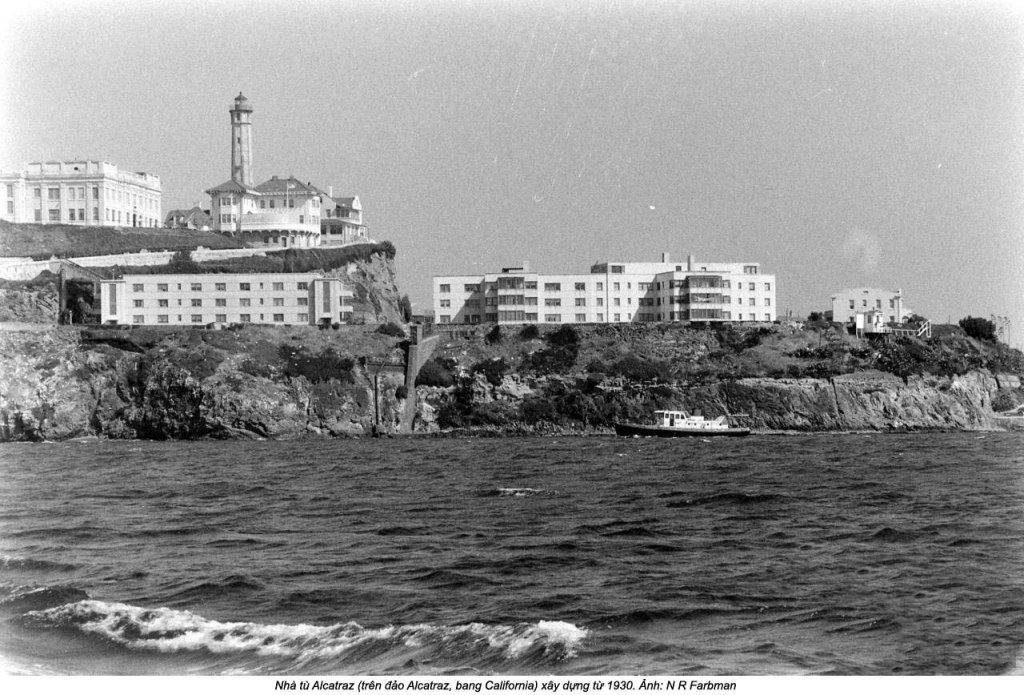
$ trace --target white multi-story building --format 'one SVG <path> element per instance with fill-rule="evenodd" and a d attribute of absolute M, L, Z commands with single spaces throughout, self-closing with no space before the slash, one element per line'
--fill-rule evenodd
<path fill-rule="evenodd" d="M 235 274 L 176 274 L 126 275 L 118 279 L 101 282 L 101 321 L 105 324 L 116 324 L 168 326 L 223 324 L 319 325 L 346 322 L 352 317 L 351 293 L 338 278 L 325 277 L 317 273 L 239 273 Z"/>
<path fill-rule="evenodd" d="M 901 323 L 913 314 L 910 308 L 904 305 L 901 288 L 894 291 L 871 288 L 855 288 L 841 291 L 831 297 L 832 321 L 849 324 L 857 322 L 857 314 L 865 314 L 870 311 L 877 311 L 885 322 L 894 323 Z"/>
<path fill-rule="evenodd" d="M 329 235 L 330 243 L 343 243 L 337 239 L 355 240 L 359 237 L 366 238 L 366 231 L 362 223 L 362 212 L 357 198 L 334 199 L 332 195 L 292 176 L 285 178 L 274 176 L 258 185 L 254 183 L 252 160 L 252 104 L 240 93 L 229 111 L 231 118 L 231 179 L 206 191 L 211 197 L 211 213 L 214 231 L 240 239 L 252 245 L 295 247 L 307 248 L 322 245 L 321 224 L 324 219 L 343 215 L 351 223 L 346 227 L 338 228 L 337 234 Z"/>
<path fill-rule="evenodd" d="M 73 160 L 28 163 L 26 171 L 0 173 L 0 191 L 5 196 L 0 219 L 21 223 L 64 224 L 91 226 L 159 227 L 162 219 L 160 178 L 153 174 L 123 171 L 109 162 Z"/>
<path fill-rule="evenodd" d="M 771 322 L 776 319 L 776 276 L 761 274 L 759 263 L 698 263 L 692 255 L 683 263 L 671 263 L 668 254 L 663 254 L 662 262 L 607 262 L 594 265 L 589 274 L 545 275 L 530 272 L 526 267 L 506 268 L 501 272 L 481 275 L 435 276 L 433 280 L 433 310 L 438 323 L 474 324 L 479 323 L 517 324 L 538 323 L 618 323 L 673 321 L 715 321 Z"/>

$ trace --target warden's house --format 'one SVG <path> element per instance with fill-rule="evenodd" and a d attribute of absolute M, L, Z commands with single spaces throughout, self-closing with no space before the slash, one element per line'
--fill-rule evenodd
<path fill-rule="evenodd" d="M 685 263 L 674 263 L 663 253 L 661 262 L 609 262 L 594 264 L 589 274 L 543 275 L 529 272 L 527 267 L 505 268 L 502 272 L 479 275 L 439 276 L 433 277 L 433 310 L 438 323 L 476 324 L 481 323 L 514 324 L 539 323 L 616 323 L 678 321 L 723 322 L 770 322 L 776 319 L 776 284 L 774 275 L 762 274 L 758 263 L 723 263 L 699 262 L 691 254 Z"/>
<path fill-rule="evenodd" d="M 351 320 L 351 294 L 339 278 L 325 277 L 317 273 L 241 273 L 237 274 L 177 274 L 125 275 L 119 279 L 101 282 L 101 322 L 107 324 L 162 326 L 205 326 L 213 324 L 327 325 Z"/>
<path fill-rule="evenodd" d="M 272 246 L 309 248 L 369 240 L 362 218 L 361 204 L 357 196 L 334 198 L 332 186 L 326 192 L 293 176 L 283 177 L 274 176 L 260 183 L 255 183 L 253 163 L 253 105 L 240 92 L 229 111 L 231 130 L 231 179 L 205 191 L 211 198 L 211 213 L 213 231 L 239 239 L 251 246 Z"/>
<path fill-rule="evenodd" d="M 74 160 L 30 162 L 25 170 L 14 172 L 0 172 L 0 189 L 5 197 L 0 213 L 0 219 L 18 223 L 64 224 L 86 226 L 158 227 L 161 222 L 161 182 L 158 176 L 142 172 L 125 171 L 110 163 L 101 161 Z"/>

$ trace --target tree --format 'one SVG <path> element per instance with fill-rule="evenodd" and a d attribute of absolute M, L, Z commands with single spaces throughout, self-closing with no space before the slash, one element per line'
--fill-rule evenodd
<path fill-rule="evenodd" d="M 399 308 L 402 318 L 405 323 L 409 323 L 412 319 L 413 312 L 412 311 L 412 305 L 408 295 L 406 294 L 399 299 Z"/>
<path fill-rule="evenodd" d="M 500 325 L 496 325 L 485 335 L 485 342 L 490 345 L 493 345 L 502 343 L 503 338 Z"/>
<path fill-rule="evenodd" d="M 980 317 L 969 316 L 958 321 L 960 326 L 968 336 L 980 340 L 995 342 L 996 338 L 996 328 L 994 322 Z"/>

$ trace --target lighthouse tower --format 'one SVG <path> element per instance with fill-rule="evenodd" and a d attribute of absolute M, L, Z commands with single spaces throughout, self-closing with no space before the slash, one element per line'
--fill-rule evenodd
<path fill-rule="evenodd" d="M 232 158 L 231 179 L 245 186 L 250 188 L 254 185 L 252 167 L 252 116 L 253 108 L 241 91 L 234 101 L 234 106 L 230 109 L 232 129 L 232 137 L 231 148 Z"/>

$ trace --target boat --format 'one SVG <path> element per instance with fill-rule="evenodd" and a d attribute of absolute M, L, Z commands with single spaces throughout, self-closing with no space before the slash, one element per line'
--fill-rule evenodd
<path fill-rule="evenodd" d="M 687 437 L 699 437 L 722 436 L 733 437 L 750 435 L 750 428 L 734 427 L 729 424 L 725 416 L 721 416 L 709 420 L 700 415 L 691 415 L 684 411 L 659 410 L 654 413 L 657 424 L 615 423 L 614 427 L 617 435 L 624 436 Z"/>

